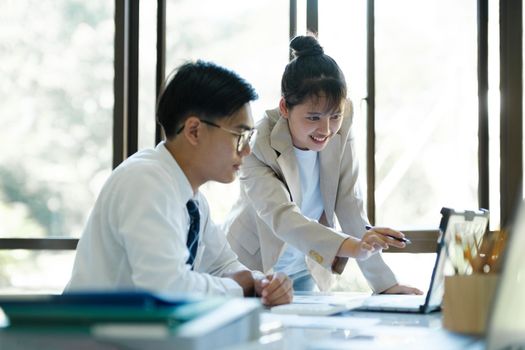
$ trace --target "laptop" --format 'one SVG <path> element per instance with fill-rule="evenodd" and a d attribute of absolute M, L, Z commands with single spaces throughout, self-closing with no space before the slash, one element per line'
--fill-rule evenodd
<path fill-rule="evenodd" d="M 509 232 L 509 239 L 505 247 L 503 268 L 493 302 L 491 311 L 489 315 L 486 342 L 486 350 L 507 349 L 525 349 L 525 254 L 522 253 L 525 246 L 525 202 L 522 202 L 515 218 L 514 223 Z"/>
<path fill-rule="evenodd" d="M 427 313 L 440 310 L 441 305 L 444 293 L 444 277 L 446 270 L 452 269 L 451 265 L 446 261 L 455 253 L 447 250 L 448 242 L 455 238 L 456 233 L 464 234 L 467 231 L 478 239 L 483 235 L 487 228 L 489 218 L 489 214 L 488 210 L 482 209 L 474 211 L 460 211 L 445 207 L 441 209 L 441 219 L 439 227 L 440 234 L 438 238 L 437 245 L 436 257 L 428 290 L 425 295 L 392 295 L 388 294 L 374 295 L 366 298 L 360 306 L 353 310 L 360 311 L 372 311 L 393 312 L 416 313 Z"/>

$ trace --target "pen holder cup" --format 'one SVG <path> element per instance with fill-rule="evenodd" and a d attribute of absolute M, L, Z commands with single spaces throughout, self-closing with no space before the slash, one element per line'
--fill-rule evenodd
<path fill-rule="evenodd" d="M 443 303 L 443 326 L 447 329 L 454 332 L 477 335 L 481 335 L 485 332 L 488 313 L 490 308 L 498 280 L 499 275 L 495 274 L 475 274 L 471 275 L 458 275 L 445 277 L 445 289 Z"/>

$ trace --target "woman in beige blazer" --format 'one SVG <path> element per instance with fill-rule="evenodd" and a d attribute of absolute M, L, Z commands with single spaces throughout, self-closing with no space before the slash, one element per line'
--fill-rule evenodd
<path fill-rule="evenodd" d="M 346 102 L 346 85 L 343 74 L 335 61 L 325 54 L 314 36 L 301 36 L 293 39 L 290 45 L 296 56 L 286 67 L 282 80 L 282 97 L 278 108 L 267 112 L 257 126 L 258 135 L 251 154 L 245 158 L 240 174 L 241 196 L 234 206 L 225 224 L 229 242 L 243 264 L 250 268 L 267 272 L 272 270 L 283 271 L 294 279 L 294 290 L 313 290 L 316 284 L 322 290 L 328 290 L 332 281 L 332 273 L 341 273 L 349 257 L 355 258 L 374 292 L 407 293 L 422 293 L 416 289 L 398 284 L 394 275 L 382 259 L 380 251 L 391 245 L 402 248 L 404 244 L 388 236 L 403 237 L 403 233 L 387 228 L 374 228 L 367 231 L 368 222 L 357 180 L 358 174 L 357 158 L 351 129 L 353 112 L 351 103 Z M 343 232 L 334 230 L 336 215 Z"/>

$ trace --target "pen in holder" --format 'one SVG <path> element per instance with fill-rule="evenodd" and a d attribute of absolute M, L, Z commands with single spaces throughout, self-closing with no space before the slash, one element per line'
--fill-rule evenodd
<path fill-rule="evenodd" d="M 445 277 L 445 292 L 443 302 L 443 326 L 447 329 L 454 332 L 478 335 L 483 334 L 485 330 L 488 313 L 499 277 L 499 274 L 474 274 L 470 275 L 454 275 Z"/>
<path fill-rule="evenodd" d="M 445 290 L 443 302 L 443 326 L 447 329 L 455 332 L 480 335 L 484 333 L 486 326 L 487 316 L 499 277 L 500 259 L 507 237 L 505 231 L 501 230 L 491 234 L 471 235 L 458 231 L 448 245 L 446 249 L 449 262 L 453 267 L 455 274 L 445 277 Z"/>

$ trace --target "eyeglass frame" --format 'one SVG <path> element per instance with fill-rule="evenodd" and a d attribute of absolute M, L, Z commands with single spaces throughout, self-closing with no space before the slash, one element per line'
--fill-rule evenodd
<path fill-rule="evenodd" d="M 229 129 L 217 124 L 207 120 L 203 119 L 198 119 L 202 122 L 206 124 L 223 130 L 233 135 L 238 136 L 237 143 L 237 149 L 236 147 L 237 152 L 241 153 L 244 148 L 249 145 L 252 147 L 255 137 L 257 133 L 257 129 L 253 128 L 245 130 L 241 132 L 235 130 Z M 179 134 L 184 128 L 183 124 L 175 134 Z M 241 142 L 244 136 L 245 140 Z"/>

